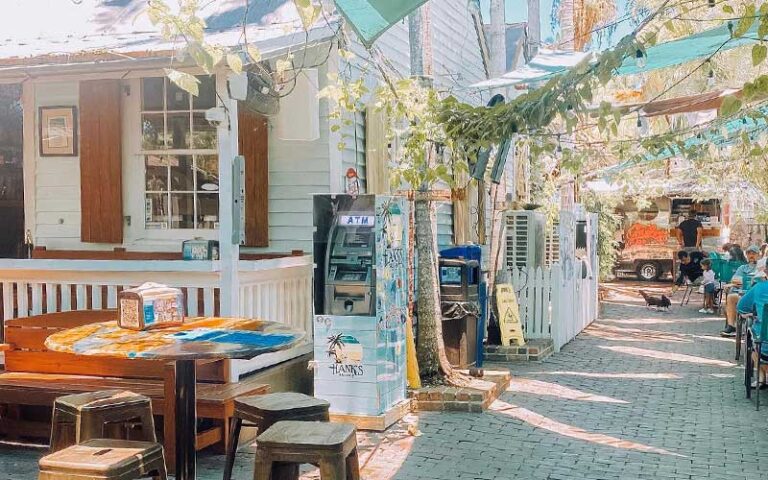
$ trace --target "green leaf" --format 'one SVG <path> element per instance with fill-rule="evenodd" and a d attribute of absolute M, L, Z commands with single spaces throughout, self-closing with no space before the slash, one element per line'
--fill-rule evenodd
<path fill-rule="evenodd" d="M 242 72 L 243 67 L 243 63 L 241 57 L 237 54 L 231 53 L 226 55 L 226 60 L 229 67 L 234 73 L 238 74 Z"/>
<path fill-rule="evenodd" d="M 732 14 L 735 13 L 733 7 L 732 7 L 729 5 L 724 5 L 722 9 L 724 13 Z"/>
<path fill-rule="evenodd" d="M 752 60 L 753 66 L 756 66 L 763 62 L 768 54 L 768 46 L 761 44 L 755 44 L 752 49 Z"/>
<path fill-rule="evenodd" d="M 276 74 L 281 75 L 292 67 L 292 65 L 290 61 L 283 59 L 278 59 L 276 62 Z"/>
<path fill-rule="evenodd" d="M 183 90 L 194 96 L 198 96 L 199 92 L 198 86 L 200 82 L 195 76 L 173 69 L 166 68 L 165 71 L 166 75 L 169 79 L 173 83 Z"/>
<path fill-rule="evenodd" d="M 253 62 L 260 62 L 262 58 L 261 52 L 258 48 L 250 44 L 246 46 L 246 50 L 248 55 Z"/>
<path fill-rule="evenodd" d="M 737 24 L 733 34 L 734 37 L 740 37 L 747 33 L 754 23 L 756 19 L 755 17 L 756 9 L 754 4 L 748 4 L 745 9 L 744 15 L 740 19 Z"/>
<path fill-rule="evenodd" d="M 294 0 L 294 2 L 305 30 L 309 30 L 319 17 L 322 10 L 321 6 L 314 5 L 311 0 Z"/>
<path fill-rule="evenodd" d="M 761 17 L 759 27 L 758 25 L 757 33 L 759 38 L 762 39 L 768 36 L 768 14 Z M 768 5 L 767 3 L 762 6 Z"/>
<path fill-rule="evenodd" d="M 742 105 L 742 101 L 733 95 L 729 95 L 724 97 L 718 113 L 722 116 L 729 116 L 734 114 L 740 110 Z"/>

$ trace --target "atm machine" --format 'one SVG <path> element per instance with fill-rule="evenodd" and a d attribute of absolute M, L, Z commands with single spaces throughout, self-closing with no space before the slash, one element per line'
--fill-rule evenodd
<path fill-rule="evenodd" d="M 314 388 L 315 396 L 329 401 L 331 413 L 366 416 L 381 416 L 406 398 L 406 364 L 405 327 L 408 305 L 407 245 L 408 237 L 408 203 L 404 198 L 378 195 L 315 195 L 314 200 L 314 259 L 315 263 L 314 290 Z"/>

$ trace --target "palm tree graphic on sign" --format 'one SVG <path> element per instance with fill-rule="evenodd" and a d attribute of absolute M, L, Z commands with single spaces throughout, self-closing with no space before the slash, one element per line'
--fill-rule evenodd
<path fill-rule="evenodd" d="M 328 348 L 327 353 L 330 358 L 334 358 L 335 363 L 339 364 L 346 363 L 362 363 L 362 346 L 357 339 L 349 335 L 339 333 L 327 337 Z"/>

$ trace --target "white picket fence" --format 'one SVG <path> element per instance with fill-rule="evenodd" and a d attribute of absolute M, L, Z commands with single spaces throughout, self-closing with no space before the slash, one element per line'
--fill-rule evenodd
<path fill-rule="evenodd" d="M 515 269 L 510 270 L 510 277 L 518 298 L 520 316 L 526 339 L 552 338 L 556 352 L 596 319 L 598 314 L 597 295 L 597 282 L 595 278 L 581 278 L 581 262 L 572 262 L 565 268 L 559 263 L 546 267 Z"/>

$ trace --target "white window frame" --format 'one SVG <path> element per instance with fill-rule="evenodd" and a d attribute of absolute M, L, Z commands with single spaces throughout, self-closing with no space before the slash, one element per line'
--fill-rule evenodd
<path fill-rule="evenodd" d="M 124 234 L 123 246 L 140 250 L 153 250 L 181 249 L 180 241 L 196 238 L 211 240 L 220 240 L 220 229 L 145 229 L 145 161 L 142 146 L 142 127 L 141 123 L 142 101 L 142 78 L 164 76 L 163 70 L 147 70 L 140 72 L 131 72 L 123 78 L 124 91 L 122 107 L 123 129 L 123 161 L 122 170 L 123 176 Z M 226 81 L 224 77 L 217 74 L 216 79 L 217 94 L 222 95 L 222 82 Z M 197 69 L 181 69 L 195 76 L 205 73 Z M 220 158 L 220 144 L 213 154 Z M 222 201 L 221 192 L 219 192 L 220 207 Z M 221 102 L 221 98 L 217 98 L 217 103 Z"/>
<path fill-rule="evenodd" d="M 142 167 L 141 202 L 145 207 L 147 194 L 161 194 L 166 195 L 168 208 L 168 223 L 172 224 L 171 194 L 193 194 L 193 208 L 194 228 L 148 228 L 146 214 L 142 215 L 141 221 L 142 227 L 147 237 L 164 237 L 169 236 L 173 238 L 196 236 L 218 238 L 219 226 L 210 229 L 198 228 L 197 223 L 198 194 L 214 194 L 219 196 L 219 206 L 221 201 L 220 190 L 210 191 L 203 191 L 197 187 L 197 176 L 193 175 L 194 190 L 190 191 L 172 191 L 169 177 L 166 191 L 147 191 L 146 184 L 146 158 L 151 155 L 162 156 L 189 156 L 196 166 L 196 157 L 205 156 L 215 156 L 219 162 L 218 139 L 218 134 L 215 135 L 217 146 L 213 149 L 197 149 L 192 147 L 185 149 L 155 149 L 145 150 L 143 145 L 142 120 L 145 114 L 153 115 L 162 114 L 163 118 L 164 138 L 168 131 L 168 117 L 173 114 L 188 113 L 190 125 L 190 142 L 194 131 L 193 114 L 198 113 L 203 113 L 208 109 L 193 109 L 193 96 L 189 96 L 190 110 L 168 110 L 166 88 L 169 81 L 161 75 L 148 75 L 138 79 L 138 141 L 139 151 L 138 155 Z M 163 78 L 164 82 L 163 95 L 163 110 L 143 110 L 143 86 L 145 78 Z M 217 76 L 214 76 L 214 89 L 217 94 Z M 216 107 L 221 103 L 216 95 Z"/>

